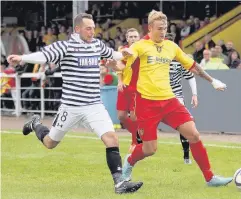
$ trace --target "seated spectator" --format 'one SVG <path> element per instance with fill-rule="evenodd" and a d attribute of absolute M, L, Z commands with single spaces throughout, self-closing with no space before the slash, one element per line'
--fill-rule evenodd
<path fill-rule="evenodd" d="M 222 63 L 222 59 L 218 56 L 218 52 L 216 48 L 212 48 L 210 49 L 211 53 L 211 59 L 213 62 Z"/>
<path fill-rule="evenodd" d="M 200 29 L 204 27 L 205 26 L 205 22 L 204 21 L 200 21 Z"/>
<path fill-rule="evenodd" d="M 203 53 L 203 59 L 202 59 L 200 64 L 204 69 L 205 67 L 210 60 L 211 58 L 211 51 L 209 50 L 204 50 Z"/>
<path fill-rule="evenodd" d="M 183 39 L 189 35 L 190 33 L 190 26 L 184 21 L 182 21 L 181 24 L 181 29 L 180 36 L 181 34 L 181 39 Z"/>
<path fill-rule="evenodd" d="M 99 33 L 103 33 L 103 32 L 102 28 L 101 28 L 99 23 L 94 24 L 96 25 L 95 30 L 95 34 L 98 35 Z"/>
<path fill-rule="evenodd" d="M 53 35 L 53 32 L 51 28 L 48 28 L 47 30 L 47 34 L 45 34 L 43 38 L 43 42 L 47 45 L 49 45 L 55 42 L 56 40 L 57 42 L 57 38 L 56 35 Z"/>
<path fill-rule="evenodd" d="M 68 39 L 68 35 L 66 33 L 65 27 L 63 26 L 62 25 L 59 31 L 60 33 L 58 35 L 58 40 L 61 41 L 67 41 Z"/>
<path fill-rule="evenodd" d="M 200 22 L 199 18 L 194 18 L 194 31 L 196 31 L 200 29 Z"/>
<path fill-rule="evenodd" d="M 229 58 L 225 55 L 223 54 L 223 50 L 221 46 L 217 45 L 215 47 L 217 53 L 217 57 L 221 59 L 224 64 L 228 65 L 229 63 Z"/>
<path fill-rule="evenodd" d="M 10 99 L 13 98 L 16 102 L 16 96 L 14 92 L 11 90 L 14 90 L 15 86 L 15 78 L 11 77 L 7 77 L 7 75 L 14 74 L 15 72 L 14 68 L 12 66 L 8 66 L 7 69 L 3 63 L 1 63 L 0 73 L 2 73 L 2 77 L 0 78 L 1 82 L 1 97 L 11 98 L 8 100 L 1 100 L 1 108 L 4 108 L 13 109 L 14 107 L 13 101 Z"/>
<path fill-rule="evenodd" d="M 195 33 L 194 23 L 194 19 L 192 20 L 193 19 L 188 19 L 186 22 L 188 27 L 190 27 L 190 30 L 189 35 L 193 33 L 194 31 Z"/>
<path fill-rule="evenodd" d="M 169 27 L 170 30 L 167 31 L 175 35 L 175 40 L 173 41 L 177 44 L 179 44 L 179 42 L 181 39 L 180 32 L 177 28 L 177 27 L 175 23 L 171 23 Z"/>
<path fill-rule="evenodd" d="M 227 49 L 224 43 L 224 40 L 218 40 L 217 44 L 219 47 L 220 45 L 222 49 L 222 53 L 225 55 L 226 55 Z"/>
<path fill-rule="evenodd" d="M 212 48 L 211 51 L 211 57 L 208 62 L 207 62 L 203 68 L 206 70 L 224 70 L 229 69 L 227 65 L 223 64 L 222 59 L 218 58 L 217 54 L 218 56 L 218 54 L 215 48 Z"/>
<path fill-rule="evenodd" d="M 240 70 L 241 66 L 241 61 L 238 56 L 238 52 L 237 51 L 233 51 L 230 56 L 231 60 L 230 61 L 229 68 L 234 69 L 235 68 L 239 68 Z"/>
<path fill-rule="evenodd" d="M 228 41 L 228 43 L 227 41 L 225 45 L 227 50 L 225 53 L 225 56 L 226 54 L 229 58 L 230 57 L 232 52 L 237 50 L 234 49 L 233 41 L 232 43 L 232 41 Z M 240 57 L 239 52 L 238 54 L 239 59 Z"/>
<path fill-rule="evenodd" d="M 211 35 L 209 35 L 209 34 L 205 36 L 204 39 L 204 45 L 205 49 L 209 49 L 214 48 L 216 44 L 214 44 L 216 43 L 212 40 Z"/>
<path fill-rule="evenodd" d="M 193 55 L 194 59 L 197 63 L 201 63 L 202 59 L 203 59 L 203 55 L 204 47 L 202 43 L 202 42 L 199 41 L 195 43 L 195 48 L 196 50 Z"/>
<path fill-rule="evenodd" d="M 36 52 L 36 48 L 37 44 L 36 46 L 36 40 L 33 36 L 33 32 L 31 31 L 26 31 L 26 37 L 25 38 L 27 42 L 30 52 Z"/>

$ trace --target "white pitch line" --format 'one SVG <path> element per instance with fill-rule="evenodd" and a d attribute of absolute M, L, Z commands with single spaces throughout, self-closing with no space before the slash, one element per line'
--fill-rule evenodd
<path fill-rule="evenodd" d="M 224 145 L 212 144 L 205 144 L 205 146 L 211 147 L 224 148 L 237 149 L 241 149 L 241 146 Z M 65 135 L 65 137 L 73 138 L 86 139 L 98 140 L 100 139 L 96 137 L 86 136 L 69 135 Z M 163 141 L 159 141 L 157 142 L 161 144 L 172 145 L 180 145 L 180 143 L 178 142 L 169 142 Z M 3 131 L 1 131 L 1 132 L 1 133 L 6 134 L 23 134 L 20 132 Z M 125 139 L 124 137 L 124 139 L 119 137 L 119 140 L 122 141 L 126 142 L 130 142 L 130 139 Z M 33 135 L 35 134 L 31 134 L 29 135 Z"/>

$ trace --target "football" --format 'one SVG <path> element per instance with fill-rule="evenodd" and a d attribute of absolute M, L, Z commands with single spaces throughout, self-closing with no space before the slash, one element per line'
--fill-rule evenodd
<path fill-rule="evenodd" d="M 234 182 L 239 189 L 241 189 L 241 168 L 240 168 L 235 172 L 234 177 Z"/>

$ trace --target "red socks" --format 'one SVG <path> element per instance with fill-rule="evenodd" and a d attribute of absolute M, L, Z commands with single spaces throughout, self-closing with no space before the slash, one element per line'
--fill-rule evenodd
<path fill-rule="evenodd" d="M 190 143 L 190 147 L 193 157 L 197 163 L 203 174 L 207 182 L 211 180 L 214 174 L 212 173 L 210 165 L 207 152 L 204 146 L 203 145 L 202 141 L 200 141 L 196 143 Z"/>
<path fill-rule="evenodd" d="M 142 150 L 142 144 L 137 144 L 135 148 L 131 155 L 129 156 L 128 161 L 132 167 L 133 166 L 134 166 L 136 162 L 145 158 L 144 154 Z"/>

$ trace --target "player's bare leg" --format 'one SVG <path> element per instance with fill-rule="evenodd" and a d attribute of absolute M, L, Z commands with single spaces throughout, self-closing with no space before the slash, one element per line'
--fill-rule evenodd
<path fill-rule="evenodd" d="M 138 144 L 135 146 L 133 151 L 132 154 L 128 154 L 125 158 L 124 162 L 122 175 L 123 179 L 128 180 L 130 180 L 133 166 L 139 161 L 145 158 L 146 157 L 154 155 L 157 149 L 157 140 L 154 140 L 150 141 L 141 141 L 144 143 Z"/>
<path fill-rule="evenodd" d="M 219 176 L 215 176 L 212 171 L 211 168 L 207 152 L 201 140 L 200 139 L 200 135 L 196 128 L 195 124 L 193 121 L 189 121 L 179 126 L 177 129 L 183 136 L 189 140 L 190 146 L 191 151 L 194 159 L 198 165 L 202 172 L 209 187 L 210 186 L 224 186 L 231 182 L 232 181 L 232 177 L 228 178 L 221 177 Z"/>

